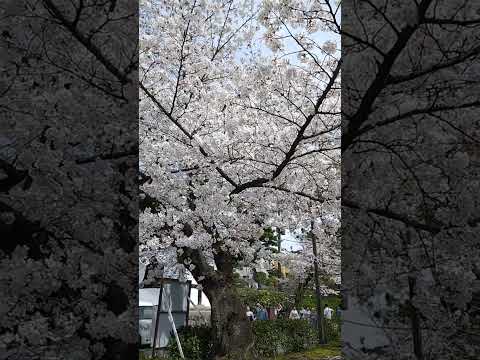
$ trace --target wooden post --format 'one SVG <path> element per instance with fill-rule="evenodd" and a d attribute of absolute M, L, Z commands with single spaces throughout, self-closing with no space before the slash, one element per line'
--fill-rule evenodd
<path fill-rule="evenodd" d="M 152 359 L 155 355 L 155 351 L 156 343 L 158 332 L 159 323 L 161 311 L 162 302 L 163 294 L 163 276 L 160 282 L 160 287 L 158 304 L 156 318 L 155 326 L 153 343 L 152 350 Z"/>
<path fill-rule="evenodd" d="M 326 339 L 324 325 L 324 320 L 321 302 L 320 284 L 319 283 L 318 259 L 316 239 L 313 232 L 314 222 L 312 219 L 311 224 L 311 233 L 310 231 L 311 238 L 314 257 L 314 274 L 315 280 L 316 302 L 317 318 L 318 338 L 319 344 L 326 344 Z"/>

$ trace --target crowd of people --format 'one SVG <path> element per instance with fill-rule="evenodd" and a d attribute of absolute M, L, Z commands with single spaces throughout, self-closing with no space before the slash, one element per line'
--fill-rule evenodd
<path fill-rule="evenodd" d="M 280 304 L 274 307 L 268 308 L 265 307 L 261 304 L 257 303 L 253 311 L 248 306 L 246 314 L 248 318 L 252 321 L 261 320 L 274 320 L 282 315 L 283 308 Z"/>
<path fill-rule="evenodd" d="M 299 320 L 301 319 L 308 320 L 314 324 L 317 320 L 317 314 L 309 309 L 303 308 L 297 310 L 295 306 L 287 316 L 286 312 L 283 308 L 281 304 L 271 308 L 267 308 L 260 304 L 258 302 L 253 310 L 247 307 L 246 317 L 251 321 L 264 320 L 273 320 L 279 318 L 287 318 L 294 320 Z M 337 317 L 340 317 L 341 313 L 340 307 L 339 309 L 338 307 L 336 313 L 327 303 L 324 308 L 323 315 L 326 320 L 331 320 L 335 312 Z"/>

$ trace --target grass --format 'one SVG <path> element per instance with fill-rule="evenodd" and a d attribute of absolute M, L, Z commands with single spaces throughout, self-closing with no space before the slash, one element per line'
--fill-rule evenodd
<path fill-rule="evenodd" d="M 293 353 L 287 354 L 277 357 L 270 359 L 271 360 L 316 360 L 329 359 L 333 357 L 341 355 L 341 349 L 340 344 L 336 343 L 331 343 L 331 344 L 320 346 L 308 351 L 299 353 Z"/>
<path fill-rule="evenodd" d="M 341 347 L 339 343 L 329 343 L 329 344 L 322 346 L 317 347 L 313 349 L 304 352 L 298 353 L 292 353 L 279 356 L 268 360 L 326 360 L 336 356 L 341 356 Z M 140 353 L 140 360 L 146 360 L 144 359 L 153 360 L 165 360 L 161 358 L 157 358 L 153 359 L 148 357 L 144 353 Z"/>

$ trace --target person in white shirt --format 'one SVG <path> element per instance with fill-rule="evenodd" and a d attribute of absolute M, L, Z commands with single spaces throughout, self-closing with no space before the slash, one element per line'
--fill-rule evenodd
<path fill-rule="evenodd" d="M 300 317 L 298 311 L 297 312 L 296 308 L 293 308 L 290 313 L 290 314 L 289 318 L 292 319 L 300 319 Z"/>
<path fill-rule="evenodd" d="M 333 309 L 328 306 L 328 304 L 326 304 L 324 310 L 324 317 L 329 320 L 333 319 L 332 318 L 332 315 L 334 311 Z"/>
<path fill-rule="evenodd" d="M 299 312 L 300 318 L 303 319 L 305 318 L 306 311 L 305 308 L 302 308 Z"/>
<path fill-rule="evenodd" d="M 311 310 L 307 308 L 305 311 L 305 317 L 309 319 L 311 316 Z"/>
<path fill-rule="evenodd" d="M 248 306 L 247 307 L 246 315 L 248 319 L 249 318 L 250 321 L 254 321 L 255 320 L 255 316 L 253 312 L 252 312 Z"/>

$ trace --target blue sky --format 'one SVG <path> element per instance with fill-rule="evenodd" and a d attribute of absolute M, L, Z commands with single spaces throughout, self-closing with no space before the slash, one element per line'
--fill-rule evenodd
<path fill-rule="evenodd" d="M 318 31 L 310 35 L 313 40 L 319 45 L 321 45 L 325 42 L 329 40 L 337 43 L 338 50 L 340 50 L 340 35 L 332 32 Z M 259 40 L 255 42 L 258 46 L 258 48 L 262 54 L 269 55 L 273 55 L 273 53 L 265 44 L 262 38 L 265 32 L 263 27 L 256 34 L 254 38 Z M 284 52 L 286 53 L 293 52 L 299 49 L 299 47 L 293 39 L 288 39 L 284 45 L 286 45 Z M 290 28 L 290 30 L 294 35 L 301 29 Z M 246 53 L 246 51 L 240 51 L 237 55 L 237 59 L 239 60 L 241 55 Z M 289 57 L 293 63 L 297 61 L 295 55 Z M 337 16 L 337 20 L 340 21 L 340 10 Z"/>

